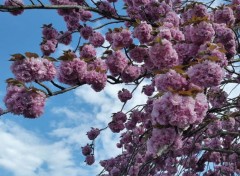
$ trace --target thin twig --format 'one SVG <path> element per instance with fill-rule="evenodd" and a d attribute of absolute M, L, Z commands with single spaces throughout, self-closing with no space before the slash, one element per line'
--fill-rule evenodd
<path fill-rule="evenodd" d="M 35 5 L 33 1 L 32 0 L 28 0 L 30 1 L 32 5 Z"/>
<path fill-rule="evenodd" d="M 10 112 L 9 110 L 3 110 L 3 111 L 0 115 L 1 116 Z"/>
<path fill-rule="evenodd" d="M 44 6 L 44 5 L 40 0 L 36 0 L 42 5 L 43 8 Z"/>
<path fill-rule="evenodd" d="M 50 81 L 54 86 L 62 90 L 65 90 L 66 88 L 59 85 L 53 81 Z"/>
<path fill-rule="evenodd" d="M 40 82 L 36 80 L 35 81 L 35 82 L 45 89 L 46 89 L 47 92 L 49 96 L 52 96 L 54 94 L 52 92 L 47 86 Z"/>
<path fill-rule="evenodd" d="M 78 42 L 78 43 L 74 51 L 75 54 L 80 44 L 81 40 L 81 36 L 80 35 Z"/>
<path fill-rule="evenodd" d="M 240 155 L 240 151 L 229 150 L 223 149 L 218 149 L 216 148 L 212 149 L 214 148 L 203 147 L 202 150 L 204 150 L 212 152 L 217 152 L 231 154 L 235 153 L 239 155 Z"/>
<path fill-rule="evenodd" d="M 81 84 L 67 88 L 64 89 L 59 91 L 53 92 L 51 96 L 53 96 L 57 95 L 62 94 L 69 91 L 77 88 L 81 86 L 82 85 L 84 84 Z"/>
<path fill-rule="evenodd" d="M 114 22 L 109 22 L 95 28 L 93 29 L 95 30 L 99 29 L 110 24 L 121 23 L 125 21 L 112 21 Z"/>
<path fill-rule="evenodd" d="M 49 10 L 54 9 L 61 9 L 65 10 L 66 9 L 75 9 L 86 10 L 97 13 L 101 15 L 106 15 L 102 11 L 96 8 L 83 6 L 77 5 L 44 5 L 46 6 L 38 5 L 26 5 L 18 7 L 19 6 L 12 6 L 0 5 L 0 10 L 4 10 L 8 11 L 19 10 L 23 9 L 27 10 L 32 9 L 30 10 L 41 9 Z M 123 16 L 109 15 L 110 18 L 118 20 L 128 21 L 133 22 L 133 20 L 128 17 Z"/>
<path fill-rule="evenodd" d="M 143 77 L 142 79 L 135 87 L 131 92 L 132 95 L 134 92 L 144 79 Z M 125 106 L 127 102 L 127 100 L 123 105 L 120 111 L 122 111 Z"/>

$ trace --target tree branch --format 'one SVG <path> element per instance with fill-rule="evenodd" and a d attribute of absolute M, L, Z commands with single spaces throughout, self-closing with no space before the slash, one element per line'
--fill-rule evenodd
<path fill-rule="evenodd" d="M 82 85 L 84 84 L 81 84 L 67 88 L 64 89 L 59 91 L 53 92 L 51 96 L 53 96 L 57 95 L 62 94 L 69 91 L 77 88 L 81 86 Z"/>
<path fill-rule="evenodd" d="M 59 85 L 53 81 L 50 82 L 56 87 L 62 90 L 66 89 L 66 88 Z"/>
<path fill-rule="evenodd" d="M 239 155 L 240 155 L 240 151 L 229 150 L 223 149 L 218 149 L 216 148 L 212 149 L 207 147 L 203 147 L 202 150 L 204 150 L 212 152 L 217 152 L 231 154 L 235 153 Z"/>
<path fill-rule="evenodd" d="M 45 89 L 50 97 L 51 96 L 52 96 L 53 93 L 52 92 L 47 86 L 40 82 L 36 80 L 35 82 Z"/>
<path fill-rule="evenodd" d="M 10 112 L 9 110 L 3 110 L 3 111 L 0 115 L 1 116 Z"/>
<path fill-rule="evenodd" d="M 33 5 L 15 6 L 10 6 L 0 5 L 0 10 L 6 10 L 6 12 L 18 10 L 24 9 L 25 10 L 45 9 L 45 10 L 62 9 L 79 9 L 86 10 L 97 13 L 101 15 L 105 16 L 104 12 L 96 8 L 83 6 L 77 5 L 43 5 L 45 6 L 39 5 Z M 110 17 L 113 19 L 127 21 L 133 21 L 132 19 L 125 17 L 121 16 L 109 15 L 107 16 Z"/>
<path fill-rule="evenodd" d="M 99 29 L 110 24 L 121 23 L 125 21 L 111 21 L 113 22 L 109 22 L 95 28 L 93 29 L 95 30 Z"/>

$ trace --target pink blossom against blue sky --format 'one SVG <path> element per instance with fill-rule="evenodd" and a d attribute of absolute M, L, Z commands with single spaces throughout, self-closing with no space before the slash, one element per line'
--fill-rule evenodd
<path fill-rule="evenodd" d="M 10 113 L 0 117 L 0 176 L 67 176 L 93 176 L 100 172 L 101 168 L 97 161 L 94 166 L 88 166 L 83 162 L 84 158 L 81 154 L 81 147 L 90 142 L 85 134 L 92 127 L 104 128 L 111 119 L 111 114 L 120 110 L 122 104 L 117 98 L 117 92 L 122 89 L 122 85 L 109 86 L 109 84 L 104 91 L 100 93 L 96 93 L 87 86 L 83 86 L 73 91 L 60 95 L 51 98 L 47 101 L 44 115 L 39 118 L 32 120 L 10 114 Z M 13 76 L 10 70 L 10 55 L 16 53 L 35 52 L 41 55 L 40 44 L 42 40 L 41 28 L 43 24 L 48 24 L 52 23 L 56 29 L 65 31 L 66 27 L 62 17 L 58 16 L 55 10 L 30 10 L 17 17 L 10 14 L 0 12 L 0 57 L 1 61 L 0 78 L 0 99 L 4 98 L 6 90 L 5 80 Z M 102 132 L 96 143 L 96 147 L 97 151 L 95 153 L 97 160 L 104 159 L 117 155 L 120 151 L 115 148 L 117 137 L 110 132 L 110 129 Z M 74 34 L 74 40 L 71 46 L 60 45 L 53 57 L 59 57 L 63 50 L 74 49 L 78 40 L 78 34 Z M 144 103 L 147 97 L 140 93 L 140 89 L 135 93 L 139 95 L 137 99 L 134 99 L 127 103 L 126 109 L 136 104 L 140 104 Z M 4 108 L 4 103 L 0 101 L 0 107 Z M 100 31 L 106 33 L 107 29 Z M 99 23 L 94 24 L 99 26 Z"/>
<path fill-rule="evenodd" d="M 91 97 L 95 92 L 90 92 L 90 87 L 84 86 L 76 90 L 54 97 L 52 97 L 47 101 L 44 115 L 34 120 L 26 119 L 21 116 L 16 116 L 9 113 L 1 117 L 0 126 L 0 170 L 1 176 L 43 176 L 47 175 L 58 176 L 64 175 L 79 176 L 88 176 L 95 175 L 102 170 L 98 165 L 91 167 L 85 165 L 84 158 L 81 154 L 81 147 L 90 142 L 85 134 L 93 126 L 100 128 L 106 127 L 106 122 L 110 119 L 111 113 L 120 108 L 121 103 L 119 101 L 115 108 L 104 107 L 104 103 L 112 103 L 116 100 L 110 90 L 100 95 L 95 94 L 95 99 Z M 1 23 L 0 28 L 0 45 L 1 49 L 0 54 L 1 61 L 0 78 L 1 83 L 0 90 L 0 99 L 4 98 L 6 90 L 5 80 L 13 76 L 10 70 L 10 55 L 16 53 L 35 52 L 41 55 L 41 51 L 39 45 L 42 39 L 41 30 L 42 25 L 51 23 L 59 30 L 67 30 L 62 17 L 58 16 L 56 11 L 44 10 L 30 10 L 25 12 L 21 15 L 16 17 L 6 13 L 0 13 L 0 19 Z M 101 159 L 106 159 L 111 156 L 115 156 L 113 138 L 109 130 L 102 136 L 97 145 L 100 151 L 95 154 Z M 61 45 L 54 56 L 59 57 L 63 50 L 74 47 L 78 38 L 77 37 L 71 46 L 67 46 Z M 104 151 L 109 149 L 114 152 L 108 154 Z M 4 109 L 4 105 L 1 100 L 0 106 Z M 90 97 L 83 97 L 87 94 L 84 92 L 85 90 Z M 95 119 L 97 115 L 99 119 Z"/>
<path fill-rule="evenodd" d="M 0 126 L 0 170 L 1 176 L 60 176 L 64 175 L 79 176 L 91 176 L 96 175 L 103 169 L 98 165 L 99 160 L 106 159 L 115 156 L 121 151 L 116 149 L 117 137 L 108 130 L 103 131 L 100 136 L 96 141 L 96 150 L 95 154 L 97 162 L 94 166 L 87 166 L 84 162 L 84 158 L 81 153 L 81 147 L 90 142 L 87 138 L 86 133 L 93 127 L 104 128 L 110 120 L 112 113 L 120 111 L 122 104 L 117 97 L 117 92 L 122 89 L 122 85 L 108 86 L 100 93 L 96 93 L 88 86 L 83 86 L 73 91 L 64 94 L 49 98 L 47 101 L 44 115 L 34 120 L 26 119 L 21 116 L 16 116 L 9 113 L 1 117 Z M 6 91 L 6 84 L 4 83 L 7 78 L 14 77 L 10 70 L 10 55 L 16 53 L 35 52 L 41 55 L 41 51 L 39 45 L 41 41 L 41 28 L 43 24 L 51 24 L 59 30 L 66 30 L 65 24 L 62 18 L 57 15 L 55 11 L 44 10 L 34 11 L 29 10 L 19 16 L 15 17 L 7 13 L 0 13 L 0 35 L 1 39 L 0 44 L 1 49 L 0 56 L 2 63 L 0 71 L 1 76 L 0 99 L 4 98 Z M 78 38 L 77 33 L 75 39 L 70 46 L 60 45 L 53 57 L 59 57 L 63 50 L 71 49 L 75 48 Z M 127 111 L 133 105 L 145 103 L 147 96 L 139 96 L 139 99 L 131 100 L 126 107 Z M 136 93 L 141 95 L 141 89 L 139 88 Z M 5 108 L 1 100 L 0 107 Z M 101 49 L 96 52 L 100 53 Z"/>

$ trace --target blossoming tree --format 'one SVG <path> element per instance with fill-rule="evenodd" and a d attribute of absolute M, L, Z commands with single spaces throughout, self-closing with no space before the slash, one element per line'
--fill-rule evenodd
<path fill-rule="evenodd" d="M 164 176 L 181 175 L 185 176 L 202 175 L 208 176 L 233 175 L 240 174 L 240 101 L 239 96 L 231 97 L 224 88 L 228 83 L 240 83 L 239 62 L 240 43 L 239 45 L 240 0 L 228 0 L 222 1 L 222 5 L 217 7 L 211 7 L 215 0 L 199 2 L 186 0 L 126 0 L 122 1 L 112 0 L 95 1 L 73 0 L 50 0 L 49 4 L 44 4 L 39 0 L 35 3 L 31 0 L 26 4 L 21 0 L 6 0 L 0 7 L 1 12 L 8 12 L 14 15 L 20 15 L 29 9 L 51 9 L 56 10 L 66 23 L 68 31 L 61 32 L 52 25 L 45 24 L 42 30 L 43 40 L 40 45 L 42 53 L 35 53 L 31 52 L 12 54 L 11 60 L 11 70 L 15 77 L 6 80 L 7 90 L 4 100 L 7 110 L 1 110 L 1 115 L 11 113 L 29 118 L 36 118 L 42 116 L 46 99 L 71 90 L 88 83 L 96 92 L 102 91 L 106 84 L 123 84 L 127 86 L 118 92 L 118 96 L 124 107 L 128 100 L 134 98 L 133 93 L 143 80 L 150 83 L 143 86 L 142 91 L 148 98 L 146 103 L 134 107 L 126 112 L 122 109 L 112 115 L 112 119 L 107 126 L 114 133 L 122 133 L 116 148 L 122 148 L 122 153 L 114 158 L 107 159 L 99 162 L 104 169 L 99 175 L 106 176 L 118 176 L 123 175 Z M 71 44 L 73 33 L 78 33 L 80 37 L 78 45 L 74 51 L 64 51 L 63 55 L 58 58 L 51 57 L 60 43 L 67 45 Z M 82 153 L 86 158 L 85 162 L 89 165 L 94 164 L 94 142 L 82 147 Z M 94 141 L 104 129 L 92 128 L 87 134 L 89 140 Z M 52 91 L 45 83 L 49 82 L 60 90 Z M 97 56 L 96 52 L 97 48 L 103 48 L 102 56 Z M 104 34 L 96 31 L 102 28 L 108 28 L 108 32 Z M 95 28 L 90 27 L 97 21 L 101 21 L 101 25 Z M 133 90 L 129 90 L 128 83 L 137 86 Z M 103 45 L 105 41 L 109 46 Z M 67 85 L 63 86 L 58 83 Z"/>

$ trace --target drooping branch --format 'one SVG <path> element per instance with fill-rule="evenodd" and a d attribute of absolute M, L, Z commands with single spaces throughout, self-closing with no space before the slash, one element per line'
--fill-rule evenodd
<path fill-rule="evenodd" d="M 41 5 L 42 6 L 44 7 L 44 4 L 39 0 L 37 0 Z"/>
<path fill-rule="evenodd" d="M 32 0 L 28 0 L 30 1 L 32 5 L 36 5 L 35 4 Z"/>
<path fill-rule="evenodd" d="M 80 36 L 76 47 L 73 52 L 76 53 L 78 49 L 81 42 L 81 36 Z"/>
<path fill-rule="evenodd" d="M 204 150 L 212 152 L 217 152 L 231 154 L 235 153 L 239 155 L 240 155 L 240 151 L 230 150 L 231 149 L 227 150 L 225 149 L 221 149 L 213 148 L 203 147 L 202 150 Z"/>
<path fill-rule="evenodd" d="M 1 116 L 10 112 L 9 110 L 3 110 L 3 111 L 0 115 Z"/>
<path fill-rule="evenodd" d="M 26 10 L 35 10 L 39 9 L 50 10 L 55 10 L 59 9 L 66 10 L 73 9 L 86 10 L 97 13 L 97 14 L 105 16 L 104 12 L 96 8 L 84 6 L 76 5 L 43 5 L 45 6 L 39 5 L 33 5 L 15 6 L 10 6 L 0 5 L 0 10 L 4 10 L 6 12 L 14 11 L 23 9 Z M 113 19 L 125 21 L 133 21 L 133 20 L 127 17 L 121 16 L 109 15 L 108 13 L 108 17 L 112 18 Z"/>
<path fill-rule="evenodd" d="M 95 28 L 93 29 L 96 30 L 103 28 L 102 27 L 112 24 L 121 23 L 125 21 L 111 21 L 113 22 L 109 22 Z"/>
<path fill-rule="evenodd" d="M 53 81 L 50 82 L 56 87 L 62 90 L 66 89 L 66 88 L 59 85 Z"/>
<path fill-rule="evenodd" d="M 67 88 L 64 89 L 59 91 L 53 92 L 51 96 L 53 96 L 65 93 L 66 92 L 70 91 L 79 87 L 84 84 L 80 84 L 78 85 Z"/>
<path fill-rule="evenodd" d="M 110 75 L 108 75 L 107 78 L 115 82 L 108 82 L 111 84 L 117 84 L 122 83 L 122 81 L 118 79 L 117 79 L 114 77 Z"/>
<path fill-rule="evenodd" d="M 52 96 L 53 93 L 52 92 L 47 86 L 40 82 L 36 80 L 35 82 L 39 85 L 45 89 L 46 89 L 47 92 L 49 96 Z"/>
<path fill-rule="evenodd" d="M 144 78 L 144 76 L 140 81 L 134 88 L 131 92 L 132 95 L 134 92 L 138 87 L 141 83 L 142 81 L 143 83 Z M 127 102 L 127 100 L 123 105 L 121 109 L 121 112 L 123 110 Z"/>
<path fill-rule="evenodd" d="M 84 83 L 70 87 L 66 88 L 64 88 L 58 85 L 52 81 L 50 81 L 59 87 L 61 87 L 61 90 L 53 92 L 45 85 L 37 81 L 36 82 L 36 83 L 43 87 L 43 88 L 47 90 L 48 94 L 47 93 L 47 97 L 50 97 L 65 93 L 66 92 L 70 91 L 79 87 L 85 84 L 86 83 Z M 7 110 L 3 110 L 3 111 L 0 115 L 1 116 L 5 114 L 10 113 L 10 111 L 6 109 Z"/>

